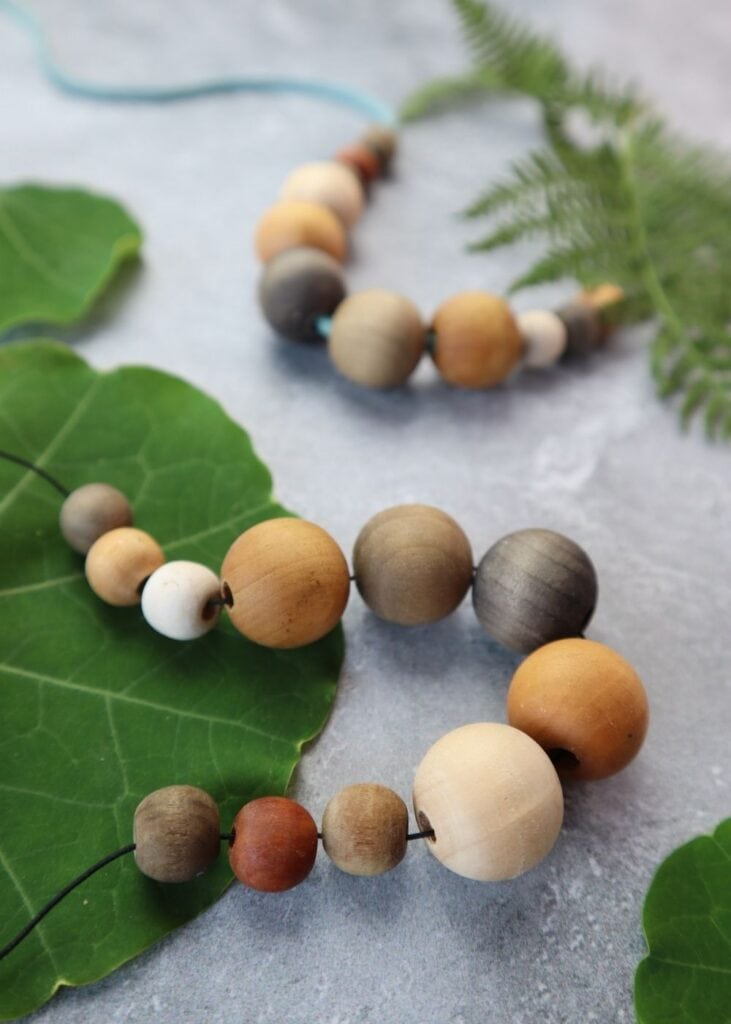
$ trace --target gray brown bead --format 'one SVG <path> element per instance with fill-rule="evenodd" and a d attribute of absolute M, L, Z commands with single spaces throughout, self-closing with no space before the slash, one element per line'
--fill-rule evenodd
<path fill-rule="evenodd" d="M 406 381 L 417 365 L 425 348 L 426 332 L 419 311 L 410 300 L 399 294 L 383 289 L 371 289 L 350 296 L 339 306 L 333 318 L 327 350 L 336 369 L 351 381 L 364 387 L 389 388 L 400 386 Z"/>
<path fill-rule="evenodd" d="M 327 854 L 339 869 L 352 875 L 373 876 L 387 872 L 400 863 L 406 852 L 408 824 L 408 812 L 404 801 L 391 789 L 378 784 L 362 783 L 346 787 L 332 798 L 325 809 L 322 825 L 323 846 Z"/>
<path fill-rule="evenodd" d="M 395 131 L 381 124 L 372 124 L 361 137 L 361 142 L 369 147 L 378 157 L 382 172 L 387 172 L 395 155 L 397 144 L 397 137 Z"/>
<path fill-rule="evenodd" d="M 178 883 L 189 881 L 206 871 L 217 858 L 220 848 L 220 819 L 218 807 L 212 797 L 201 789 L 187 785 L 173 785 L 154 791 L 142 800 L 135 811 L 134 824 L 135 859 L 140 870 L 149 877 L 159 882 Z"/>
<path fill-rule="evenodd" d="M 347 291 L 341 265 L 331 256 L 319 249 L 307 247 L 288 249 L 274 257 L 267 263 L 261 276 L 258 295 L 264 316 L 275 331 L 288 339 L 296 341 L 317 342 L 323 340 L 316 326 L 318 317 L 330 315 L 342 301 Z"/>
<path fill-rule="evenodd" d="M 509 648 L 526 653 L 554 640 L 581 635 L 592 616 L 597 598 L 597 578 L 592 562 L 582 548 L 565 536 L 547 529 L 525 529 L 507 535 L 490 548 L 478 565 L 473 586 L 473 603 L 478 620 L 490 635 Z"/>
<path fill-rule="evenodd" d="M 557 314 L 566 327 L 566 340 L 565 355 L 569 357 L 574 356 L 585 356 L 589 354 L 602 344 L 604 337 L 600 315 L 597 310 L 588 303 L 577 300 L 559 309 Z"/>
<path fill-rule="evenodd" d="M 68 544 L 76 551 L 85 555 L 94 542 L 105 533 L 118 527 L 131 526 L 133 522 L 133 513 L 129 502 L 123 493 L 107 483 L 90 483 L 77 488 L 68 495 L 61 508 L 60 517 L 60 526 L 61 532 Z"/>

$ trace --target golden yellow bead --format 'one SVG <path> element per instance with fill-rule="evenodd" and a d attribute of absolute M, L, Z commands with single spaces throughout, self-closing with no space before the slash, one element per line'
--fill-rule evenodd
<path fill-rule="evenodd" d="M 265 263 L 281 252 L 297 247 L 314 247 L 326 252 L 338 261 L 346 259 L 347 241 L 345 230 L 340 220 L 331 210 L 319 204 L 303 201 L 281 201 L 265 212 L 258 225 L 255 236 L 255 248 L 260 259 Z"/>
<path fill-rule="evenodd" d="M 455 295 L 440 306 L 433 319 L 432 326 L 435 336 L 432 357 L 442 377 L 451 384 L 467 388 L 489 388 L 503 381 L 518 364 L 522 350 L 522 341 L 517 324 L 507 304 L 499 297 L 486 292 L 470 291 Z"/>
<path fill-rule="evenodd" d="M 106 603 L 116 606 L 130 606 L 140 603 L 143 584 L 152 573 L 164 563 L 165 557 L 161 548 L 151 536 L 142 530 L 130 527 L 121 527 L 107 532 L 97 539 L 88 551 L 85 564 L 86 577 L 92 590 Z"/>

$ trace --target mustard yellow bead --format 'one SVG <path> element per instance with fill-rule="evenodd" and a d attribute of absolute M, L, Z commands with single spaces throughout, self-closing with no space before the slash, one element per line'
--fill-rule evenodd
<path fill-rule="evenodd" d="M 106 603 L 116 606 L 130 606 L 140 603 L 142 588 L 145 581 L 165 560 L 163 551 L 154 539 L 144 531 L 130 527 L 122 527 L 107 532 L 97 539 L 88 552 L 85 564 L 86 577 L 92 590 Z"/>
<path fill-rule="evenodd" d="M 347 240 L 345 230 L 340 220 L 330 209 L 317 203 L 293 200 L 279 202 L 264 213 L 256 230 L 255 247 L 259 258 L 266 263 L 280 252 L 297 247 L 313 247 L 324 251 L 339 261 L 344 261 L 347 249 Z"/>
<path fill-rule="evenodd" d="M 436 366 L 443 378 L 449 383 L 466 388 L 489 388 L 503 381 L 518 364 L 522 351 L 522 341 L 517 324 L 507 304 L 499 297 L 486 292 L 472 291 L 455 295 L 440 306 L 433 319 L 432 327 L 435 337 L 432 355 Z"/>

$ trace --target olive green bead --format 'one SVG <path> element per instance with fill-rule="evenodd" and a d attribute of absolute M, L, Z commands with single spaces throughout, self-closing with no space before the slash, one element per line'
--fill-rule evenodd
<path fill-rule="evenodd" d="M 318 317 L 330 315 L 342 301 L 347 291 L 341 266 L 333 257 L 319 249 L 308 247 L 300 247 L 283 251 L 267 263 L 261 276 L 258 293 L 259 300 L 264 316 L 277 333 L 293 341 L 317 342 L 323 340 L 317 328 Z"/>
<path fill-rule="evenodd" d="M 107 483 L 90 483 L 73 490 L 66 498 L 60 510 L 60 531 L 73 550 L 85 555 L 97 539 L 112 529 L 131 526 L 133 522 L 133 513 L 129 502 L 123 493 Z"/>
<path fill-rule="evenodd" d="M 152 792 L 137 806 L 134 817 L 135 859 L 138 867 L 145 875 L 159 882 L 174 883 L 187 882 L 206 871 L 217 858 L 220 848 L 220 818 L 218 808 L 212 797 L 202 789 L 187 785 L 172 785 Z"/>
<path fill-rule="evenodd" d="M 323 846 L 327 854 L 339 869 L 352 875 L 373 876 L 387 872 L 400 863 L 406 853 L 408 824 L 408 811 L 404 802 L 393 790 L 378 784 L 362 783 L 346 787 L 332 798 L 325 809 L 322 825 Z"/>

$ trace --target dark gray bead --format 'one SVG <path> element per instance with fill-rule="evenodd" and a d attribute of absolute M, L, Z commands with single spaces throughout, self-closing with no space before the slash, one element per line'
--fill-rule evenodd
<path fill-rule="evenodd" d="M 566 305 L 556 312 L 565 325 L 567 333 L 567 342 L 564 355 L 569 357 L 576 356 L 586 356 L 602 344 L 604 338 L 600 316 L 595 309 L 584 303 L 577 302 Z"/>
<path fill-rule="evenodd" d="M 592 562 L 582 548 L 563 535 L 547 529 L 525 529 L 507 535 L 490 548 L 479 563 L 473 585 L 473 603 L 478 620 L 490 635 L 511 649 L 527 653 L 553 640 L 580 635 L 592 617 L 597 598 L 597 578 Z"/>
<path fill-rule="evenodd" d="M 330 315 L 344 298 L 346 290 L 342 269 L 339 263 L 325 252 L 314 248 L 300 247 L 283 251 L 268 262 L 264 269 L 259 286 L 259 301 L 265 317 L 274 330 L 290 340 L 315 342 L 323 340 L 316 327 L 317 317 Z"/>

